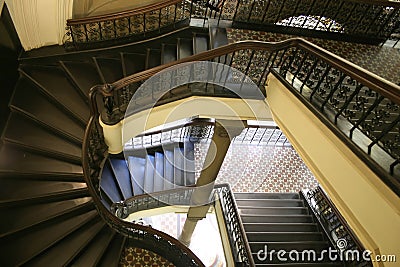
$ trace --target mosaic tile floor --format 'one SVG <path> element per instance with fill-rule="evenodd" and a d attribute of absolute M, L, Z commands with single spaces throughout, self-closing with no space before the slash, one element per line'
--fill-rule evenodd
<path fill-rule="evenodd" d="M 193 234 L 191 243 L 189 247 L 201 260 L 206 266 L 213 267 L 224 267 L 226 266 L 223 249 L 220 237 L 216 216 L 210 213 L 206 218 L 199 221 Z M 164 232 L 178 239 L 186 220 L 186 214 L 182 214 L 168 213 L 147 218 L 143 218 L 146 224 L 150 224 L 153 228 Z M 157 263 L 154 264 L 149 266 L 155 267 Z M 161 265 L 165 267 L 170 265 Z"/>
<path fill-rule="evenodd" d="M 234 192 L 298 192 L 302 189 L 306 189 L 315 188 L 318 184 L 314 176 L 304 163 L 292 146 L 274 146 L 264 145 L 238 144 L 232 143 L 229 149 L 216 181 L 216 183 L 229 183 Z M 195 146 L 195 159 L 196 177 L 199 177 L 206 154 L 208 149 L 209 143 L 197 143 Z"/>
<path fill-rule="evenodd" d="M 303 38 L 322 47 L 327 50 L 336 54 L 396 84 L 400 84 L 400 50 L 395 48 L 353 43 L 316 38 L 302 37 Z M 285 34 L 265 32 L 249 30 L 235 29 L 227 29 L 228 41 L 231 43 L 244 40 L 256 40 L 270 42 L 276 42 L 299 36 Z"/>

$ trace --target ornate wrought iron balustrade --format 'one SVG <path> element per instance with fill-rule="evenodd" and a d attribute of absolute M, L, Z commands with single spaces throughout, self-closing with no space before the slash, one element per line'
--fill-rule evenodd
<path fill-rule="evenodd" d="M 128 217 L 129 215 L 140 211 L 165 207 L 168 206 L 190 206 L 191 202 L 191 197 L 194 191 L 195 191 L 195 187 L 183 187 L 179 188 L 146 194 L 132 197 L 123 201 L 112 204 L 111 209 L 114 215 L 119 218 L 124 219 Z"/>
<path fill-rule="evenodd" d="M 287 85 L 311 109 L 315 109 L 323 121 L 362 159 L 376 172 L 389 187 L 400 196 L 400 117 L 399 113 L 400 87 L 384 80 L 300 38 L 274 43 L 268 43 L 256 41 L 246 41 L 231 44 L 157 67 L 124 78 L 112 84 L 95 86 L 91 91 L 92 114 L 98 114 L 96 99 L 98 92 L 104 96 L 106 109 L 102 113 L 102 120 L 114 124 L 122 119 L 132 96 L 136 93 L 138 85 L 162 70 L 180 63 L 199 61 L 219 62 L 242 72 L 250 78 L 239 78 L 235 70 L 224 72 L 224 67 L 215 71 L 222 73 L 222 84 L 230 83 L 235 86 L 242 97 L 251 98 L 259 92 L 248 91 L 247 83 L 254 82 L 264 94 L 268 75 L 271 71 Z M 169 73 L 168 83 L 164 81 L 162 75 L 158 75 L 138 97 L 140 101 L 138 110 L 153 107 L 146 105 L 146 101 L 153 104 L 160 105 L 183 98 L 195 95 L 206 96 L 239 97 L 234 93 L 226 91 L 223 86 L 199 85 L 188 85 L 183 88 L 175 88 L 176 84 L 184 83 L 189 77 L 183 73 Z M 166 94 L 162 93 L 170 86 L 175 89 Z M 187 64 L 187 73 L 190 73 L 191 64 Z M 199 72 L 200 77 L 206 74 Z"/>
<path fill-rule="evenodd" d="M 134 41 L 158 35 L 169 31 L 182 25 L 188 25 L 191 13 L 191 3 L 184 0 L 170 0 L 160 2 L 160 3 L 142 7 L 133 10 L 116 13 L 79 19 L 68 19 L 66 28 L 67 32 L 65 36 L 64 43 L 66 49 L 90 49 Z"/>
<path fill-rule="evenodd" d="M 221 208 L 223 212 L 225 225 L 228 235 L 231 248 L 235 263 L 235 266 L 255 266 L 255 264 L 251 254 L 251 250 L 241 221 L 233 194 L 230 188 L 229 184 L 222 184 L 217 186 L 216 187 L 215 192 L 220 202 Z"/>
<path fill-rule="evenodd" d="M 389 38 L 394 31 L 399 27 L 400 19 L 400 3 L 388 1 L 364 1 L 342 0 L 272 0 L 268 1 L 248 0 L 242 0 L 237 2 L 233 19 L 237 26 L 241 24 L 248 29 L 250 25 L 258 24 L 264 26 L 263 30 L 268 29 L 276 31 L 284 31 L 290 33 L 302 35 L 307 33 L 314 36 L 316 32 L 335 33 L 340 33 L 341 38 L 345 36 L 353 37 L 352 40 L 357 41 L 363 40 L 378 43 Z M 333 35 L 324 35 L 332 37 Z"/>
<path fill-rule="evenodd" d="M 152 251 L 168 260 L 177 266 L 204 267 L 204 265 L 200 260 L 193 252 L 180 242 L 167 234 L 147 226 L 123 221 L 114 216 L 101 202 L 99 188 L 99 182 L 101 170 L 107 157 L 107 148 L 104 142 L 101 126 L 99 125 L 98 116 L 91 117 L 86 129 L 85 134 L 82 152 L 83 158 L 83 167 L 85 180 L 96 207 L 100 215 L 107 224 L 119 233 L 128 238 L 127 246 L 140 247 Z"/>
<path fill-rule="evenodd" d="M 324 229 L 335 248 L 339 253 L 348 266 L 372 267 L 372 263 L 370 259 L 370 255 L 367 255 L 365 248 L 363 246 L 334 205 L 325 193 L 319 186 L 315 189 L 301 192 L 302 193 L 312 210 Z"/>
<path fill-rule="evenodd" d="M 337 59 L 331 54 L 327 52 L 325 57 L 298 47 L 286 49 L 282 61 L 278 65 L 275 72 L 300 98 L 307 105 L 313 108 L 326 122 L 328 126 L 333 125 L 334 129 L 345 142 L 351 147 L 354 152 L 363 158 L 369 166 L 379 174 L 378 168 L 382 168 L 391 175 L 379 175 L 396 193 L 400 194 L 399 188 L 400 182 L 400 116 L 399 99 L 400 87 L 373 76 L 366 71 L 353 69 L 350 63 L 342 65 L 332 61 Z"/>
<path fill-rule="evenodd" d="M 254 28 L 261 24 L 263 30 L 268 29 L 272 31 L 285 32 L 301 35 L 305 34 L 360 41 L 379 43 L 391 38 L 395 38 L 400 25 L 400 2 L 377 0 L 372 1 L 338 0 L 271 0 L 267 1 L 251 0 L 170 0 L 128 11 L 80 19 L 68 19 L 64 44 L 67 49 L 88 49 L 136 41 L 155 36 L 173 29 L 182 25 L 188 25 L 191 18 L 199 18 L 204 20 L 203 26 L 208 18 L 227 20 L 233 21 L 235 27 Z"/>

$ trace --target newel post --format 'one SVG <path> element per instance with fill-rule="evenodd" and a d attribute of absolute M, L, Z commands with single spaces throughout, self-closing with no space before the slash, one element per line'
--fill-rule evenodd
<path fill-rule="evenodd" d="M 103 96 L 104 108 L 101 112 L 99 119 L 100 124 L 103 129 L 105 143 L 107 144 L 108 148 L 108 152 L 112 154 L 118 154 L 123 151 L 122 136 L 122 124 L 123 117 L 118 106 L 115 102 L 114 92 L 113 88 L 111 84 L 106 84 L 102 87 L 101 92 Z"/>

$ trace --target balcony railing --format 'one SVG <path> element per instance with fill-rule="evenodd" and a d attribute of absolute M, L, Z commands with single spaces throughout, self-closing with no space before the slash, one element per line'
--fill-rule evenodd
<path fill-rule="evenodd" d="M 191 3 L 184 0 L 170 0 L 168 1 L 160 1 L 160 3 L 142 7 L 132 10 L 106 15 L 75 19 L 69 19 L 67 22 L 67 33 L 64 40 L 65 49 L 90 49 L 134 41 L 165 33 L 183 25 L 188 25 L 191 12 Z"/>
<path fill-rule="evenodd" d="M 348 257 L 344 257 L 347 265 L 345 266 L 368 267 L 372 267 L 370 256 L 365 253 L 365 249 L 359 240 L 335 206 L 321 188 L 317 187 L 316 189 L 303 191 L 302 194 L 325 231 L 332 244 L 334 244 L 336 250 L 340 252 L 341 255 L 351 255 Z"/>
<path fill-rule="evenodd" d="M 204 267 L 204 265 L 198 257 L 189 249 L 179 241 L 165 233 L 144 225 L 126 222 L 119 219 L 113 214 L 101 203 L 99 185 L 100 174 L 105 162 L 107 158 L 107 146 L 105 145 L 101 127 L 97 118 L 92 116 L 90 119 L 86 129 L 84 140 L 82 153 L 83 157 L 83 167 L 85 180 L 96 207 L 100 215 L 107 224 L 121 234 L 128 238 L 128 244 L 133 243 L 134 246 L 143 248 L 152 251 L 165 258 L 177 266 L 183 266 Z"/>
<path fill-rule="evenodd" d="M 272 71 L 283 83 L 337 135 L 395 192 L 400 196 L 400 141 L 400 115 L 399 111 L 400 95 L 400 87 L 380 78 L 369 72 L 346 61 L 341 58 L 302 39 L 292 39 L 277 43 L 269 43 L 254 41 L 245 41 L 227 45 L 186 58 L 147 70 L 124 78 L 112 84 L 101 85 L 93 87 L 90 94 L 91 100 L 92 114 L 99 114 L 95 97 L 99 93 L 103 95 L 106 109 L 101 114 L 102 120 L 112 124 L 122 120 L 130 100 L 138 88 L 134 85 L 141 83 L 160 71 L 176 64 L 197 61 L 206 61 L 219 62 L 235 68 L 249 77 L 264 93 L 268 74 Z M 154 79 L 158 86 L 149 85 L 145 92 L 143 103 L 137 106 L 141 109 L 148 108 L 155 102 L 160 105 L 182 98 L 194 95 L 209 96 L 236 97 L 223 88 L 210 90 L 207 84 L 203 86 L 187 85 L 184 90 L 179 89 L 175 92 L 165 96 L 160 100 L 160 93 L 165 92 L 153 89 L 171 85 L 172 81 L 162 81 L 158 79 Z M 234 80 L 228 71 L 224 80 L 233 83 L 239 83 L 240 95 L 251 98 L 254 92 L 246 92 L 248 80 L 244 79 Z M 146 101 L 152 104 L 147 107 Z"/>
<path fill-rule="evenodd" d="M 67 24 L 67 31 L 64 42 L 67 49 L 89 49 L 136 41 L 166 33 L 176 28 L 189 25 L 190 18 L 201 18 L 204 26 L 208 17 L 219 20 L 228 20 L 233 22 L 233 26 L 252 29 L 260 29 L 294 34 L 344 39 L 352 41 L 375 43 L 381 43 L 388 39 L 397 38 L 396 32 L 400 26 L 400 2 L 377 0 L 370 1 L 362 0 L 266 0 L 220 0 L 216 1 L 204 0 L 169 0 L 127 11 L 106 15 L 75 19 L 68 19 Z"/>
<path fill-rule="evenodd" d="M 235 263 L 235 266 L 255 266 L 251 251 L 239 213 L 233 194 L 228 183 L 216 186 L 215 193 L 219 199 L 224 218 L 225 225 L 229 240 L 230 245 Z"/>

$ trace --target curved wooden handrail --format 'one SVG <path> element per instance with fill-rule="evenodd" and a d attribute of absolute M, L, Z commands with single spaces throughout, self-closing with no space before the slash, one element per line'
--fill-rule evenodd
<path fill-rule="evenodd" d="M 182 2 L 182 0 L 169 0 L 165 1 L 160 1 L 159 3 L 147 5 L 145 6 L 129 10 L 103 15 L 92 16 L 83 18 L 69 19 L 67 21 L 67 26 L 70 26 L 83 24 L 96 23 L 110 20 L 114 20 L 133 16 L 139 14 L 141 14 L 156 10 L 172 5 Z"/>
<path fill-rule="evenodd" d="M 395 103 L 400 104 L 400 86 L 384 79 L 373 73 L 358 66 L 353 63 L 322 48 L 308 41 L 301 38 L 294 38 L 279 42 L 246 41 L 242 41 L 230 44 L 194 55 L 180 60 L 159 66 L 128 76 L 109 85 L 107 92 L 103 91 L 103 95 L 109 95 L 114 90 L 118 90 L 133 83 L 146 80 L 160 71 L 177 64 L 198 61 L 204 61 L 209 60 L 232 53 L 236 51 L 249 49 L 258 50 L 266 50 L 271 52 L 294 47 L 298 47 L 303 49 L 318 58 L 326 62 L 335 68 L 350 76 L 375 91 L 390 99 Z M 97 90 L 102 87 L 97 86 L 92 90 Z"/>
<path fill-rule="evenodd" d="M 95 189 L 95 185 L 92 183 L 89 162 L 89 148 L 91 129 L 95 123 L 95 117 L 91 116 L 88 122 L 85 132 L 82 148 L 82 162 L 84 174 L 85 182 L 87 183 L 89 192 L 92 198 L 99 213 L 105 220 L 108 224 L 117 225 L 122 228 L 127 229 L 132 229 L 145 232 L 150 233 L 173 244 L 178 247 L 192 259 L 198 266 L 205 267 L 201 260 L 187 247 L 182 243 L 180 241 L 165 233 L 150 227 L 138 224 L 130 223 L 119 219 L 112 214 L 102 203 L 100 197 L 97 193 Z"/>

